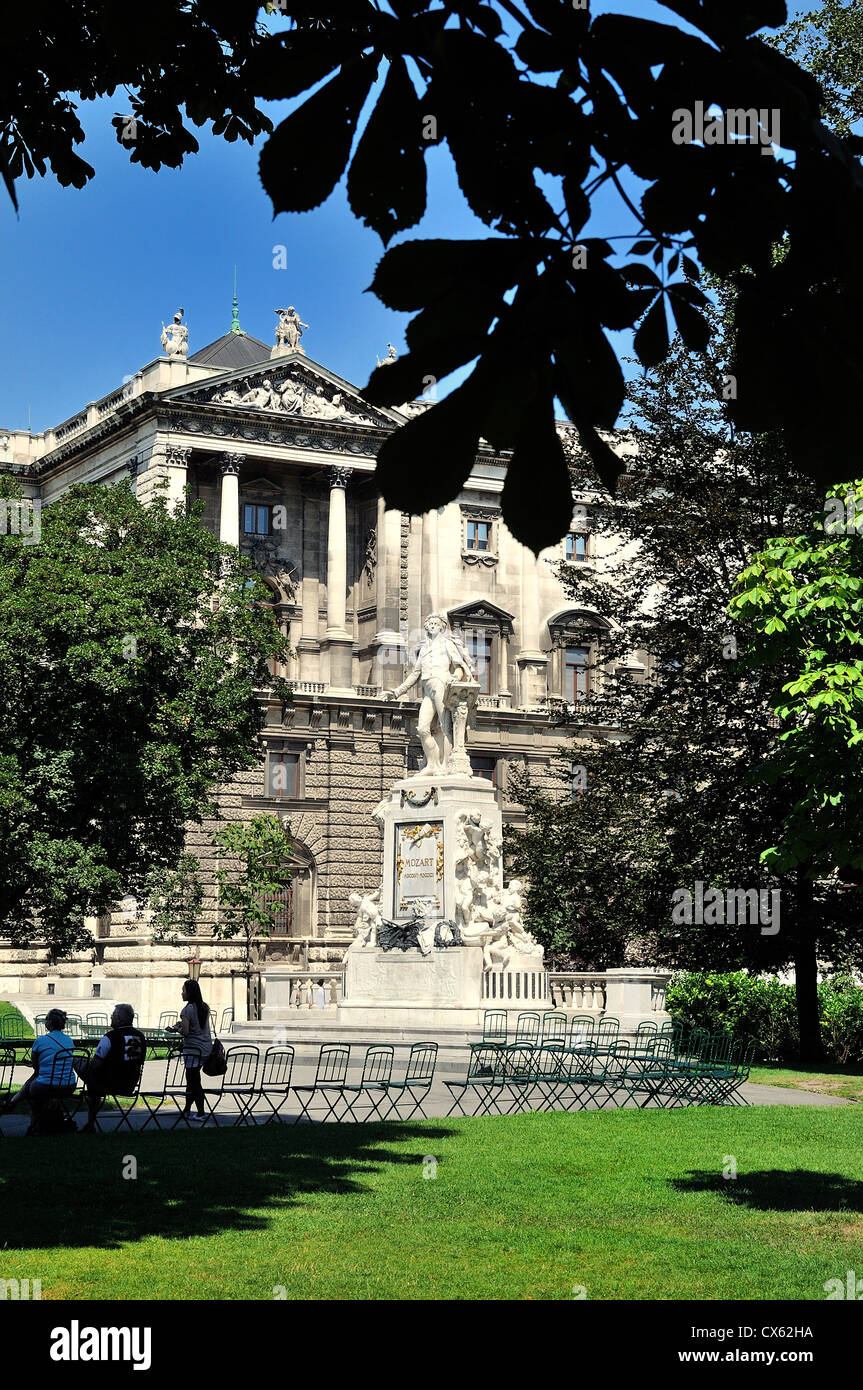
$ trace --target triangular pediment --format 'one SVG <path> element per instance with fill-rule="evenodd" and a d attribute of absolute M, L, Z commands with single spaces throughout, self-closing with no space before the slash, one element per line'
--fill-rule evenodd
<path fill-rule="evenodd" d="M 448 609 L 450 621 L 462 625 L 472 622 L 494 623 L 506 627 L 511 627 L 514 622 L 514 615 L 501 607 L 485 599 L 480 599 Z"/>
<path fill-rule="evenodd" d="M 265 501 L 270 500 L 282 501 L 283 490 L 276 486 L 272 481 L 265 478 L 259 478 L 242 482 L 239 488 L 240 495 L 244 496 L 253 497 L 257 500 Z"/>
<path fill-rule="evenodd" d="M 285 420 L 296 419 L 310 424 L 359 425 L 390 429 L 403 423 L 403 417 L 396 411 L 372 407 L 365 402 L 355 386 L 304 356 L 291 354 L 278 357 L 261 366 L 228 371 L 210 377 L 204 382 L 198 382 L 165 392 L 162 400 L 246 413 L 255 418 L 277 416 Z"/>

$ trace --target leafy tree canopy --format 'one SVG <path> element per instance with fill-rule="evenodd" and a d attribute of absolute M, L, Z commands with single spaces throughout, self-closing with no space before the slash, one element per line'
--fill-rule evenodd
<path fill-rule="evenodd" d="M 64 182 L 82 182 L 90 173 L 71 148 L 81 136 L 67 92 L 93 96 L 127 83 L 144 132 L 132 156 L 150 164 L 177 163 L 194 144 L 178 113 L 184 102 L 192 123 L 212 119 L 225 136 L 251 138 L 267 126 L 251 97 L 298 100 L 261 149 L 260 172 L 275 211 L 304 212 L 327 198 L 346 170 L 349 205 L 385 242 L 418 222 L 426 209 L 425 155 L 434 144 L 447 142 L 466 200 L 491 234 L 477 241 L 412 240 L 386 252 L 370 287 L 393 310 L 416 312 L 407 330 L 408 354 L 370 377 L 367 399 L 395 406 L 469 363 L 469 378 L 432 410 L 417 414 L 382 446 L 376 475 L 389 506 L 420 512 L 451 500 L 465 483 L 481 437 L 511 453 L 501 505 L 511 532 L 536 550 L 557 540 L 570 522 L 570 490 L 565 453 L 553 420 L 556 400 L 576 427 L 598 477 L 612 491 L 623 466 L 608 439 L 625 399 L 623 373 L 608 334 L 632 328 L 638 361 L 648 369 L 668 358 L 671 324 L 691 351 L 704 351 L 711 332 L 698 268 L 736 283 L 738 331 L 725 382 L 737 426 L 755 431 L 782 426 L 796 468 L 826 481 L 830 458 L 844 448 L 847 408 L 863 390 L 863 351 L 859 331 L 863 294 L 863 178 L 859 138 L 821 124 L 824 97 L 816 79 L 758 35 L 786 21 L 785 0 L 667 0 L 665 8 L 686 27 L 549 0 L 444 0 L 285 0 L 288 27 L 270 34 L 260 29 L 255 5 L 163 0 L 138 10 L 71 0 L 35 17 L 16 11 L 6 66 L 13 76 L 4 119 L 7 179 L 50 163 Z M 605 239 L 585 232 L 599 192 L 616 190 L 627 227 Z"/>
<path fill-rule="evenodd" d="M 237 771 L 257 762 L 255 738 L 263 720 L 257 690 L 272 685 L 267 659 L 287 659 L 290 650 L 263 606 L 269 593 L 236 550 L 222 545 L 201 523 L 201 504 L 170 512 L 164 499 L 142 506 L 126 484 L 118 487 L 77 486 L 43 512 L 39 544 L 9 527 L 0 536 L 0 934 L 19 946 L 43 938 L 58 953 L 89 942 L 82 918 L 103 912 L 126 893 L 142 899 L 152 870 L 175 866 L 183 849 L 186 824 L 215 813 L 214 791 Z M 3 496 L 10 497 L 15 481 L 3 479 Z"/>

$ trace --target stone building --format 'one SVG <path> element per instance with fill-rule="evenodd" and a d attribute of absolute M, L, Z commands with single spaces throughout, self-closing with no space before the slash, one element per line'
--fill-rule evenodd
<path fill-rule="evenodd" d="M 470 750 L 475 772 L 492 780 L 506 821 L 517 821 L 519 811 L 507 798 L 507 774 L 514 764 L 544 770 L 562 737 L 551 716 L 560 703 L 589 699 L 595 675 L 584 640 L 584 612 L 573 610 L 553 570 L 558 559 L 599 566 L 605 559 L 590 526 L 591 498 L 575 498 L 571 534 L 537 559 L 508 532 L 498 509 L 507 459 L 483 446 L 463 493 L 444 509 L 415 517 L 385 509 L 374 484 L 374 458 L 383 439 L 413 412 L 434 406 L 419 400 L 397 410 L 370 408 L 354 386 L 308 356 L 298 342 L 304 326 L 293 309 L 280 312 L 274 348 L 240 330 L 235 313 L 231 332 L 190 355 L 181 312 L 162 334 L 163 352 L 107 396 L 42 434 L 11 430 L 0 442 L 0 472 L 15 472 L 27 494 L 47 506 L 73 483 L 132 480 L 144 502 L 166 481 L 171 499 L 182 499 L 186 488 L 205 505 L 205 521 L 222 540 L 248 553 L 270 590 L 274 620 L 289 637 L 296 658 L 281 673 L 294 684 L 293 706 L 268 705 L 259 765 L 223 790 L 224 815 L 242 819 L 264 811 L 279 813 L 287 826 L 295 877 L 279 908 L 276 932 L 261 948 L 270 960 L 295 960 L 311 967 L 337 964 L 352 936 L 348 892 L 381 881 L 381 839 L 370 813 L 393 781 L 418 764 L 417 700 L 387 701 L 382 696 L 401 682 L 428 613 L 443 611 L 473 656 L 482 689 Z M 23 955 L 0 949 L 0 993 L 73 1000 L 129 998 L 147 1022 L 176 1003 L 188 956 L 200 956 L 206 994 L 219 1007 L 231 1003 L 231 972 L 241 970 L 240 952 L 208 938 L 205 920 L 197 936 L 178 947 L 156 946 L 132 903 L 93 924 L 94 951 L 54 965 L 37 948 Z M 202 854 L 206 834 L 193 828 L 188 846 Z M 633 677 L 643 673 L 644 653 L 633 655 Z M 234 1002 L 241 1017 L 246 995 L 237 987 Z"/>

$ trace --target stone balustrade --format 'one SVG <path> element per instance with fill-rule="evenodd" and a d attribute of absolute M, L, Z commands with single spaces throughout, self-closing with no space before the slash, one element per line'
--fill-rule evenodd
<path fill-rule="evenodd" d="M 578 1012 L 594 1012 L 603 1011 L 606 1006 L 606 976 L 601 973 L 569 972 L 550 972 L 550 985 L 551 995 L 555 1008 Z"/>

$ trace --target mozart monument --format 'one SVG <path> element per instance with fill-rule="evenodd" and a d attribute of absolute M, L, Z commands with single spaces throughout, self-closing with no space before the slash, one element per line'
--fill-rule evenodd
<path fill-rule="evenodd" d="M 385 696 L 395 701 L 419 683 L 421 690 L 418 731 L 425 755 L 424 768 L 397 781 L 372 814 L 383 830 L 383 882 L 378 890 L 348 895 L 356 916 L 353 942 L 346 955 L 344 996 L 339 1007 L 339 1021 L 357 1025 L 477 1027 L 486 1008 L 546 1010 L 552 1006 L 542 948 L 523 927 L 524 897 L 520 882 L 503 883 L 501 812 L 489 780 L 473 775 L 465 744 L 480 688 L 470 655 L 450 629 L 445 615 L 432 613 L 424 624 L 425 637 L 407 679 Z M 267 974 L 267 1019 L 283 1018 L 286 1005 L 275 974 Z"/>

